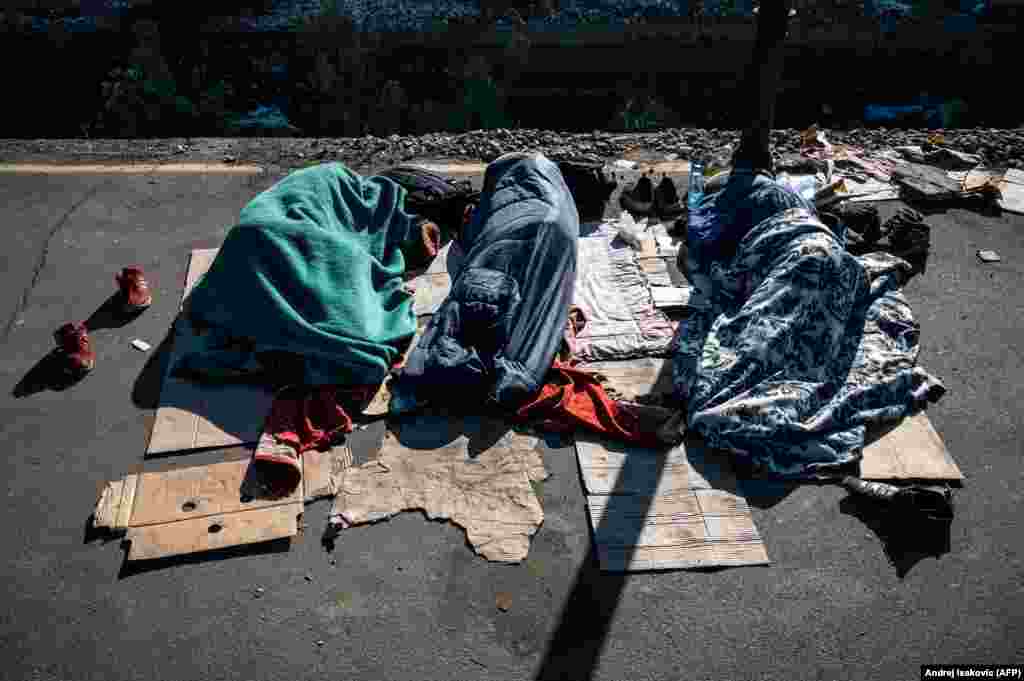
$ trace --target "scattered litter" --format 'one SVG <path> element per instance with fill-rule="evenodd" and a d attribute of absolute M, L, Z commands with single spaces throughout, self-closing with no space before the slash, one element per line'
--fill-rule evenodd
<path fill-rule="evenodd" d="M 486 665 L 475 658 L 471 657 L 472 658 L 469 658 L 471 662 L 477 665 L 486 669 L 487 667 Z"/>
<path fill-rule="evenodd" d="M 982 156 L 961 152 L 943 147 L 927 150 L 920 146 L 906 145 L 893 148 L 905 159 L 913 163 L 924 164 L 938 167 L 947 170 L 955 170 L 966 171 L 979 165 L 982 161 Z"/>
<path fill-rule="evenodd" d="M 1024 171 L 1016 169 L 1012 169 L 1007 171 L 1003 180 L 998 186 L 1002 196 L 998 203 L 1001 209 L 1016 213 L 1024 213 Z"/>
<path fill-rule="evenodd" d="M 800 133 L 800 138 L 801 146 L 805 151 L 809 149 L 818 152 L 827 159 L 833 155 L 833 146 L 827 139 L 823 131 L 815 124 Z"/>
<path fill-rule="evenodd" d="M 826 208 L 846 198 L 848 191 L 844 180 L 839 179 L 819 189 L 814 195 L 813 199 L 818 209 Z"/>
<path fill-rule="evenodd" d="M 673 161 L 678 159 L 679 158 L 679 154 L 675 153 L 670 153 L 665 155 L 665 160 L 669 161 Z"/>
<path fill-rule="evenodd" d="M 142 352 L 146 352 L 150 350 L 152 346 L 148 343 L 140 339 L 136 339 L 131 342 L 131 344 L 134 348 Z"/>
<path fill-rule="evenodd" d="M 636 168 L 637 164 L 635 161 L 632 161 L 623 159 L 619 159 L 614 161 L 613 165 L 616 169 L 627 170 L 632 170 Z"/>
<path fill-rule="evenodd" d="M 325 645 L 325 641 L 323 640 L 317 640 L 315 644 L 316 646 L 321 647 Z"/>
<path fill-rule="evenodd" d="M 979 250 L 977 253 L 978 258 L 985 263 L 989 263 L 1000 262 L 1001 259 L 997 252 L 992 250 Z"/>
<path fill-rule="evenodd" d="M 227 155 L 222 158 L 223 162 L 227 164 L 231 164 L 237 162 L 237 157 L 231 155 Z"/>
<path fill-rule="evenodd" d="M 184 153 L 187 151 L 187 147 L 182 144 L 180 144 L 176 146 L 176 153 Z"/>
<path fill-rule="evenodd" d="M 963 191 L 970 193 L 988 191 L 1000 192 L 999 186 L 1004 177 L 1004 172 L 994 169 L 981 166 L 969 170 L 963 181 Z"/>
<path fill-rule="evenodd" d="M 684 307 L 688 306 L 691 295 L 691 289 L 688 287 L 670 287 L 652 286 L 651 291 L 655 307 L 660 309 L 669 308 Z"/>
<path fill-rule="evenodd" d="M 847 176 L 843 178 L 849 191 L 846 198 L 852 203 L 871 201 L 894 200 L 899 198 L 898 188 L 889 183 L 870 178 L 863 181 L 857 181 Z"/>
<path fill-rule="evenodd" d="M 254 597 L 258 598 L 262 596 L 265 592 L 264 588 L 260 587 L 256 587 L 254 594 Z"/>
<path fill-rule="evenodd" d="M 305 576 L 305 580 L 308 582 L 312 582 L 313 580 L 313 578 L 311 574 L 306 574 Z"/>
<path fill-rule="evenodd" d="M 331 558 L 329 562 L 330 565 L 332 566 L 336 566 L 337 564 L 337 562 L 335 558 Z"/>
<path fill-rule="evenodd" d="M 496 607 L 503 612 L 507 612 L 511 607 L 513 598 L 511 593 L 505 592 L 499 592 L 496 596 Z"/>

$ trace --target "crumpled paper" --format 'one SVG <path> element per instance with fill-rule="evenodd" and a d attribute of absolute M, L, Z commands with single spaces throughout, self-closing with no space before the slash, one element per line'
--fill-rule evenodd
<path fill-rule="evenodd" d="M 539 438 L 514 432 L 502 421 L 480 417 L 452 417 L 442 414 L 423 413 L 403 421 L 386 434 L 378 458 L 363 465 L 340 471 L 335 480 L 336 495 L 329 522 L 336 532 L 355 525 L 376 522 L 408 510 L 422 510 L 429 519 L 448 520 L 464 529 L 468 540 L 478 553 L 490 561 L 519 562 L 527 557 L 531 538 L 544 520 L 544 513 L 530 482 L 546 480 L 549 475 L 538 450 Z"/>

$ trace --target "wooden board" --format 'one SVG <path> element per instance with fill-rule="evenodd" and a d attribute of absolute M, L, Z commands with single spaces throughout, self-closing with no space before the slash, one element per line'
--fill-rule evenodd
<path fill-rule="evenodd" d="M 860 467 L 862 478 L 872 480 L 936 480 L 963 481 L 963 475 L 932 424 L 923 411 L 902 420 L 898 425 L 879 433 L 869 434 L 868 443 L 864 450 Z"/>
<path fill-rule="evenodd" d="M 728 455 L 714 451 L 693 442 L 660 451 L 607 440 L 588 434 L 579 433 L 576 438 L 577 457 L 586 493 L 592 495 L 626 494 L 631 495 L 666 495 L 698 489 L 723 489 L 736 491 L 737 484 Z"/>
<path fill-rule="evenodd" d="M 147 450 L 149 455 L 204 448 L 223 447 L 257 442 L 266 416 L 273 400 L 273 394 L 265 388 L 248 385 L 203 385 L 171 376 L 170 369 L 197 339 L 186 320 L 180 315 L 174 326 L 173 343 Z M 183 305 L 197 281 L 208 270 L 216 255 L 217 249 L 193 250 L 190 260 L 182 300 Z"/>
<path fill-rule="evenodd" d="M 577 435 L 577 459 L 583 478 L 590 518 L 601 567 L 605 571 L 629 571 L 765 564 L 769 561 L 746 502 L 740 493 L 728 456 L 693 442 L 661 451 L 642 448 L 589 435 Z"/>
<path fill-rule="evenodd" d="M 102 491 L 94 515 L 94 526 L 117 532 L 128 531 L 126 539 L 133 542 L 127 560 L 139 560 L 186 554 L 218 548 L 256 543 L 295 535 L 297 531 L 296 517 L 301 514 L 303 502 L 334 496 L 336 478 L 353 463 L 349 445 L 340 445 L 324 451 L 309 451 L 302 455 L 303 475 L 301 484 L 289 494 L 274 496 L 268 493 L 263 476 L 267 469 L 254 466 L 250 458 L 156 472 L 133 474 L 107 484 Z"/>
<path fill-rule="evenodd" d="M 656 358 L 643 358 L 635 360 L 584 363 L 580 368 L 596 372 L 605 377 L 605 386 L 621 399 L 628 401 L 636 401 L 645 396 L 670 394 L 672 390 L 671 369 L 671 360 Z"/>
<path fill-rule="evenodd" d="M 138 475 L 132 474 L 122 479 L 108 482 L 102 490 L 93 515 L 93 526 L 97 528 L 104 528 L 114 532 L 122 532 L 126 530 L 129 524 L 134 504 L 138 480 Z"/>
<path fill-rule="evenodd" d="M 254 464 L 251 459 L 238 460 L 166 471 L 139 474 L 135 506 L 129 526 L 133 528 L 236 513 L 286 504 L 302 503 L 303 497 L 301 484 L 287 496 L 271 496 L 260 471 L 267 470 Z"/>
<path fill-rule="evenodd" d="M 304 508 L 301 501 L 247 511 L 209 516 L 169 523 L 129 528 L 126 539 L 131 543 L 127 557 L 129 561 L 154 559 L 257 543 L 296 536 L 298 532 L 298 517 Z"/>
<path fill-rule="evenodd" d="M 353 458 L 350 448 L 346 443 L 324 451 L 311 450 L 303 453 L 301 457 L 303 470 L 303 496 L 305 501 L 309 502 L 319 499 L 333 497 L 336 492 L 334 480 L 343 470 L 353 465 Z"/>
<path fill-rule="evenodd" d="M 767 552 L 756 528 L 745 500 L 733 494 L 719 490 L 689 490 L 661 496 L 616 495 L 590 495 L 586 498 L 601 570 L 613 572 L 770 564 Z"/>

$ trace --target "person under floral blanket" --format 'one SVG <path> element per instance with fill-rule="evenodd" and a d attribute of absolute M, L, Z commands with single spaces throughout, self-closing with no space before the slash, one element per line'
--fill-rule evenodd
<path fill-rule="evenodd" d="M 907 262 L 886 253 L 872 253 L 857 258 L 846 251 L 841 237 L 828 228 L 801 198 L 775 182 L 770 171 L 738 164 L 723 187 L 705 197 L 700 207 L 710 219 L 723 221 L 718 244 L 689 244 L 680 251 L 679 264 L 697 290 L 691 302 L 698 310 L 679 325 L 673 344 L 673 387 L 689 431 L 702 435 L 711 445 L 731 452 L 751 474 L 788 478 L 830 478 L 860 459 L 868 424 L 898 419 L 940 397 L 945 390 L 941 382 L 916 365 L 919 349 L 919 327 L 900 288 L 912 269 Z"/>

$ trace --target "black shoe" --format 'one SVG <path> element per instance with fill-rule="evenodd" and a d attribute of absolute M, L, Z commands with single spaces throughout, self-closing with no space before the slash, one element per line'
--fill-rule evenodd
<path fill-rule="evenodd" d="M 620 197 L 620 206 L 634 216 L 642 217 L 651 215 L 654 201 L 654 191 L 653 184 L 648 175 L 644 175 L 638 181 L 633 189 L 624 191 Z"/>
<path fill-rule="evenodd" d="M 654 192 L 654 205 L 653 209 L 656 216 L 664 221 L 674 220 L 686 212 L 686 207 L 681 201 L 675 185 L 671 179 L 664 175 L 662 180 Z"/>
<path fill-rule="evenodd" d="M 901 487 L 879 482 L 869 482 L 848 475 L 841 482 L 842 486 L 853 493 L 876 501 L 904 514 L 914 514 L 932 520 L 947 520 L 952 518 L 954 514 L 952 494 L 948 487 L 916 485 Z"/>
<path fill-rule="evenodd" d="M 865 244 L 874 244 L 882 238 L 883 232 L 877 207 L 868 203 L 859 203 L 843 207 L 840 211 L 840 217 L 850 232 L 856 233 Z"/>

